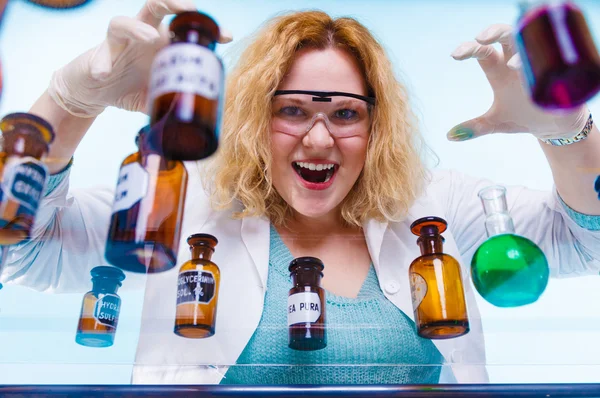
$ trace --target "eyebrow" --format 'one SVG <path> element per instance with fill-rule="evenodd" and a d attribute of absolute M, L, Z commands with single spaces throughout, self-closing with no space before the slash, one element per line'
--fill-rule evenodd
<path fill-rule="evenodd" d="M 277 90 L 274 94 L 274 96 L 290 94 L 300 94 L 311 95 L 313 96 L 312 101 L 317 102 L 330 102 L 332 101 L 331 97 L 338 96 L 342 96 L 349 97 L 361 100 L 366 102 L 372 105 L 375 105 L 375 97 L 370 97 L 352 93 L 333 91 L 318 91 L 296 90 Z"/>
<path fill-rule="evenodd" d="M 304 100 L 298 98 L 292 97 L 286 97 L 285 99 L 281 99 L 281 101 L 287 101 L 295 105 L 302 106 L 307 106 L 311 103 Z M 335 103 L 335 106 L 340 107 L 346 106 L 349 105 L 353 103 L 351 100 L 347 99 L 341 99 L 341 100 Z M 313 98 L 313 102 L 327 102 L 332 103 L 331 98 L 326 98 L 330 101 L 315 101 Z M 273 100 L 277 102 L 277 98 L 274 97 Z"/>

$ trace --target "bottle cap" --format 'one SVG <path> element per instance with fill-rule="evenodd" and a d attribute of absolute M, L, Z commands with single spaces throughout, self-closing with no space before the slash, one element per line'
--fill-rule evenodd
<path fill-rule="evenodd" d="M 204 245 L 209 246 L 214 248 L 218 243 L 217 238 L 212 235 L 204 233 L 197 233 L 191 235 L 187 238 L 187 242 L 191 247 Z"/>
<path fill-rule="evenodd" d="M 5 134 L 16 129 L 22 129 L 28 132 L 36 133 L 39 132 L 44 141 L 49 144 L 53 142 L 55 135 L 52 127 L 45 119 L 29 113 L 13 113 L 5 116 L 0 122 L 0 129 Z"/>
<path fill-rule="evenodd" d="M 140 143 L 139 145 L 141 139 L 145 136 L 150 128 L 150 125 L 146 125 L 139 130 L 135 137 L 135 145 L 139 148 Z"/>
<path fill-rule="evenodd" d="M 96 266 L 91 271 L 91 275 L 93 279 L 110 279 L 116 281 L 120 286 L 122 281 L 126 278 L 125 275 L 121 269 L 116 267 L 110 266 Z"/>
<path fill-rule="evenodd" d="M 290 273 L 295 273 L 305 271 L 318 271 L 323 277 L 322 271 L 324 270 L 324 266 L 323 262 L 319 259 L 314 257 L 300 257 L 291 261 L 288 269 Z"/>
<path fill-rule="evenodd" d="M 208 37 L 213 42 L 217 42 L 220 36 L 220 30 L 218 24 L 209 15 L 196 11 L 188 11 L 177 14 L 168 27 L 170 31 L 175 32 L 181 29 L 192 29 L 200 31 Z"/>
<path fill-rule="evenodd" d="M 431 216 L 427 216 L 419 219 L 413 222 L 410 227 L 411 231 L 414 235 L 421 236 L 435 236 L 440 234 L 446 231 L 447 227 L 447 222 L 443 219 L 439 217 Z"/>

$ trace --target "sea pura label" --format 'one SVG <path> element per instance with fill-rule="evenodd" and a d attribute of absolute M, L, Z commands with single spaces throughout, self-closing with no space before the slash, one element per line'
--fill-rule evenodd
<path fill-rule="evenodd" d="M 195 271 L 185 271 L 179 274 L 178 280 L 177 301 L 177 305 L 188 303 L 198 303 L 207 304 L 212 300 L 215 294 L 215 286 L 216 282 L 212 272 L 193 270 Z"/>
<path fill-rule="evenodd" d="M 288 326 L 295 324 L 306 323 L 315 323 L 321 315 L 322 311 L 322 304 L 319 295 L 315 292 L 302 292 L 300 293 L 293 294 L 288 297 Z"/>
<path fill-rule="evenodd" d="M 121 300 L 117 295 L 110 294 L 106 294 L 97 300 L 94 310 L 94 317 L 98 323 L 114 328 L 117 326 L 120 308 L 120 304 Z"/>
<path fill-rule="evenodd" d="M 214 52 L 204 47 L 189 43 L 180 43 L 167 46 L 157 54 L 153 63 L 149 88 L 149 100 L 153 101 L 158 97 L 167 93 L 181 92 L 192 93 L 213 100 L 217 99 L 222 91 L 222 71 L 221 64 Z"/>
<path fill-rule="evenodd" d="M 427 293 L 428 288 L 426 280 L 418 273 L 411 273 L 410 277 L 411 293 L 413 308 L 415 310 L 417 309 L 425 297 Z"/>
<path fill-rule="evenodd" d="M 5 168 L 2 185 L 0 185 L 2 194 L 0 199 L 4 199 L 5 196 L 17 202 L 25 208 L 25 212 L 35 216 L 43 193 L 45 188 L 47 177 L 47 167 L 40 161 L 32 157 L 16 158 L 12 157 L 7 160 Z"/>
<path fill-rule="evenodd" d="M 120 169 L 119 175 L 112 211 L 113 214 L 120 211 L 129 209 L 146 195 L 148 189 L 149 179 L 148 173 L 139 163 L 135 162 L 124 166 Z"/>

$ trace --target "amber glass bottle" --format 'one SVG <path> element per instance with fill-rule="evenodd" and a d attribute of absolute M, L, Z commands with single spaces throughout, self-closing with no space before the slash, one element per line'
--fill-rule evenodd
<path fill-rule="evenodd" d="M 469 325 L 461 271 L 459 262 L 451 256 L 443 253 L 443 245 L 444 239 L 440 234 L 446 230 L 447 226 L 446 221 L 438 217 L 427 217 L 416 220 L 411 226 L 411 231 L 419 237 L 417 241 L 422 255 L 413 261 L 409 269 L 409 274 L 415 320 L 418 334 L 422 337 L 433 339 L 446 339 L 460 336 L 469 332 Z"/>
<path fill-rule="evenodd" d="M 289 348 L 304 351 L 317 350 L 327 347 L 326 330 L 325 293 L 320 285 L 323 274 L 324 264 L 320 259 L 312 257 L 300 257 L 295 259 L 290 263 L 289 270 L 293 285 L 288 294 L 288 316 L 289 338 Z"/>
<path fill-rule="evenodd" d="M 151 121 L 155 133 L 160 135 L 161 148 L 166 158 L 177 160 L 199 160 L 212 155 L 218 147 L 218 141 L 224 74 L 222 62 L 213 52 L 220 34 L 219 26 L 207 15 L 197 12 L 185 12 L 175 16 L 170 25 L 171 43 L 157 54 L 152 66 L 148 97 Z"/>
<path fill-rule="evenodd" d="M 199 233 L 190 236 L 187 240 L 191 250 L 191 260 L 183 264 L 179 271 L 177 286 L 176 317 L 174 331 L 179 336 L 190 338 L 205 338 L 214 335 L 215 331 L 218 297 L 220 281 L 220 271 L 218 266 L 210 260 L 218 242 L 213 235 Z"/>
<path fill-rule="evenodd" d="M 118 268 L 107 266 L 98 266 L 91 270 L 93 286 L 91 291 L 85 294 L 82 304 L 82 308 L 77 330 L 76 341 L 79 344 L 91 347 L 107 347 L 113 345 L 121 306 L 121 300 L 117 293 L 117 291 L 125 277 L 124 273 Z"/>
<path fill-rule="evenodd" d="M 45 188 L 48 173 L 46 167 L 42 162 L 49 150 L 49 144 L 53 141 L 54 135 L 51 125 L 41 118 L 27 113 L 15 113 L 5 116 L 0 122 L 0 128 L 2 132 L 2 149 L 0 156 L 0 245 L 8 245 L 15 244 L 29 237 L 36 213 Z"/>
<path fill-rule="evenodd" d="M 167 161 L 156 149 L 147 128 L 143 128 L 139 133 L 136 140 L 139 150 L 125 159 L 121 167 L 113 207 L 105 253 L 108 262 L 125 270 L 142 273 L 153 273 L 165 271 L 174 267 L 179 246 L 182 220 L 188 179 L 187 172 L 183 164 L 177 161 Z"/>

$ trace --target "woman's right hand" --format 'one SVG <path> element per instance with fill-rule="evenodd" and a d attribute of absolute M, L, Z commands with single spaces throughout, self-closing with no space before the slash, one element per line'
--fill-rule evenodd
<path fill-rule="evenodd" d="M 91 118 L 101 114 L 106 107 L 111 106 L 131 111 L 146 112 L 147 90 L 151 65 L 156 54 L 160 49 L 169 43 L 169 34 L 167 26 L 161 23 L 166 15 L 197 9 L 192 0 L 148 0 L 135 18 L 121 16 L 113 18 L 110 23 L 105 40 L 97 46 L 84 53 L 54 73 L 47 92 L 58 105 L 73 116 Z M 226 43 L 232 40 L 230 34 L 221 28 L 220 43 Z"/>

